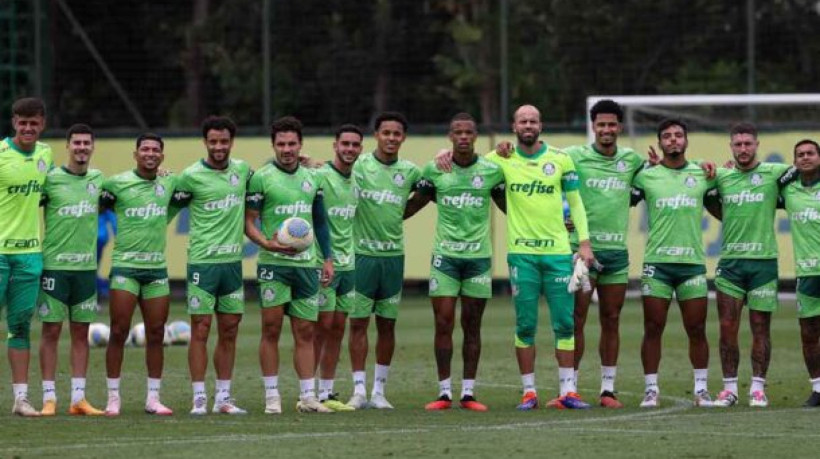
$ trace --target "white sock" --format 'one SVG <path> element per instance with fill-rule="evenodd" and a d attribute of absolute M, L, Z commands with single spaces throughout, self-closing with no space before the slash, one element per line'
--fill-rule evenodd
<path fill-rule="evenodd" d="M 756 377 L 752 377 L 752 379 L 750 389 L 750 395 L 755 392 L 757 391 L 761 391 L 761 392 L 765 391 L 765 378 Z"/>
<path fill-rule="evenodd" d="M 699 392 L 708 390 L 708 368 L 704 369 L 693 369 L 694 377 L 694 393 L 698 394 Z"/>
<path fill-rule="evenodd" d="M 49 381 L 43 380 L 42 382 L 43 402 L 50 401 L 56 401 L 56 385 L 55 381 Z"/>
<path fill-rule="evenodd" d="M 575 371 L 572 367 L 564 368 L 560 366 L 558 370 L 559 378 L 559 382 L 560 396 L 563 396 L 571 392 L 577 392 L 575 381 Z"/>
<path fill-rule="evenodd" d="M 222 403 L 230 399 L 231 384 L 231 380 L 218 380 L 218 378 L 215 382 L 215 403 Z"/>
<path fill-rule="evenodd" d="M 389 365 L 384 365 L 376 364 L 374 374 L 374 384 L 371 393 L 371 397 L 375 395 L 384 395 L 385 391 L 385 387 L 390 369 Z"/>
<path fill-rule="evenodd" d="M 114 396 L 119 397 L 120 389 L 120 378 L 107 378 L 107 388 L 109 397 Z"/>
<path fill-rule="evenodd" d="M 645 374 L 645 392 L 653 391 L 659 394 L 658 376 L 657 372 L 654 374 Z"/>
<path fill-rule="evenodd" d="M 193 399 L 195 400 L 199 398 L 203 398 L 207 399 L 207 394 L 205 385 L 205 381 L 197 381 L 193 382 L 192 381 Z"/>
<path fill-rule="evenodd" d="M 319 379 L 319 385 L 318 383 L 319 391 L 319 400 L 324 401 L 329 399 L 333 392 L 334 384 L 334 379 Z"/>
<path fill-rule="evenodd" d="M 86 378 L 71 378 L 71 403 L 74 404 L 79 402 L 85 399 L 85 394 Z"/>
<path fill-rule="evenodd" d="M 579 374 L 579 370 L 574 370 L 573 377 L 575 386 L 577 387 L 578 383 Z"/>
<path fill-rule="evenodd" d="M 278 375 L 273 376 L 262 376 L 265 393 L 265 397 L 267 398 L 279 396 L 278 383 Z"/>
<path fill-rule="evenodd" d="M 536 393 L 535 380 L 535 376 L 533 372 L 528 374 L 521 374 L 521 378 L 523 389 L 524 394 L 531 392 Z"/>
<path fill-rule="evenodd" d="M 614 393 L 614 385 L 616 376 L 617 368 L 616 366 L 601 366 L 601 393 L 605 392 L 609 392 Z"/>
<path fill-rule="evenodd" d="M 470 397 L 474 396 L 474 391 L 475 379 L 464 379 L 462 382 L 461 398 Z"/>
<path fill-rule="evenodd" d="M 723 378 L 724 391 L 729 391 L 737 396 L 738 392 L 738 380 L 737 376 L 732 378 Z"/>
<path fill-rule="evenodd" d="M 813 392 L 820 392 L 820 378 L 816 378 L 814 379 L 810 379 L 810 383 L 812 384 L 812 388 Z"/>
<path fill-rule="evenodd" d="M 366 371 L 353 371 L 352 376 L 354 387 L 354 395 L 366 396 Z"/>
<path fill-rule="evenodd" d="M 24 398 L 28 397 L 28 383 L 23 383 L 21 384 L 12 384 L 13 392 L 15 399 Z"/>
<path fill-rule="evenodd" d="M 147 396 L 146 401 L 155 400 L 160 400 L 160 395 L 161 379 L 157 378 L 147 378 Z"/>
<path fill-rule="evenodd" d="M 439 397 L 445 396 L 452 400 L 452 395 L 451 378 L 447 378 L 443 380 L 440 380 L 438 384 L 439 386 Z"/>
<path fill-rule="evenodd" d="M 300 400 L 304 401 L 309 398 L 315 398 L 316 395 L 315 390 L 315 380 L 312 378 L 299 381 L 300 389 Z"/>

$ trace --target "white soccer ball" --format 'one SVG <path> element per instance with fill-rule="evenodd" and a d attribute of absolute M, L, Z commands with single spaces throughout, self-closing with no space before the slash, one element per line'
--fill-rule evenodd
<path fill-rule="evenodd" d="M 144 347 L 146 343 L 145 327 L 144 323 L 140 322 L 131 329 L 129 341 L 133 346 Z"/>
<path fill-rule="evenodd" d="M 284 245 L 295 249 L 300 252 L 305 250 L 313 244 L 314 240 L 314 235 L 312 227 L 305 219 L 298 217 L 291 217 L 282 222 L 277 232 L 279 242 Z"/>
<path fill-rule="evenodd" d="M 191 328 L 189 324 L 184 321 L 179 320 L 171 322 L 168 326 L 168 330 L 170 335 L 172 345 L 173 344 L 186 344 L 190 342 L 191 334 Z"/>
<path fill-rule="evenodd" d="M 88 334 L 88 342 L 91 347 L 103 347 L 107 345 L 110 337 L 110 330 L 109 326 L 103 323 L 93 323 L 89 325 Z"/>

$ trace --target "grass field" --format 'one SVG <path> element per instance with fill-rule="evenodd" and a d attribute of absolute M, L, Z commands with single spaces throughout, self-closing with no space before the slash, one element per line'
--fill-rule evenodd
<path fill-rule="evenodd" d="M 74 418 L 63 414 L 51 419 L 26 419 L 0 414 L 0 457 L 226 457 L 288 456 L 293 457 L 424 457 L 443 456 L 502 457 L 506 456 L 617 457 L 817 457 L 819 411 L 799 408 L 810 392 L 801 354 L 794 302 L 786 300 L 772 322 L 773 354 L 767 390 L 772 406 L 754 411 L 746 406 L 749 380 L 748 326 L 742 327 L 741 405 L 726 411 L 691 407 L 692 374 L 679 313 L 675 307 L 670 311 L 660 375 L 662 408 L 649 411 L 637 409 L 643 386 L 639 352 L 642 329 L 639 302 L 629 301 L 622 320 L 622 344 L 617 386 L 627 407 L 622 410 L 554 411 L 516 412 L 520 391 L 512 344 L 513 318 L 508 298 L 498 297 L 488 306 L 483 329 L 483 350 L 476 395 L 491 408 L 486 414 L 458 410 L 427 414 L 422 405 L 436 396 L 436 376 L 432 350 L 432 315 L 426 297 L 406 298 L 398 324 L 398 343 L 386 395 L 397 408 L 393 411 L 368 411 L 322 415 L 299 414 L 292 410 L 299 387 L 290 363 L 291 335 L 282 336 L 283 359 L 280 380 L 286 411 L 277 417 L 263 415 L 263 394 L 257 360 L 259 325 L 257 306 L 250 304 L 241 331 L 233 391 L 239 405 L 251 411 L 246 417 L 212 416 L 189 418 L 190 392 L 185 347 L 167 347 L 163 401 L 178 412 L 174 417 L 159 419 L 142 414 L 145 386 L 142 349 L 128 349 L 123 376 L 124 413 L 118 418 Z M 537 383 L 542 398 L 549 398 L 558 388 L 546 310 L 542 309 Z M 596 315 L 588 321 L 588 352 L 581 369 L 580 392 L 592 402 L 599 388 Z M 88 398 L 99 407 L 105 405 L 104 349 L 92 349 Z M 709 335 L 712 350 L 710 388 L 714 394 L 720 389 L 716 313 L 710 310 Z M 58 388 L 60 414 L 67 410 L 69 377 L 65 340 L 59 365 Z M 350 394 L 349 363 L 344 356 L 336 386 L 345 400 Z M 39 407 L 41 391 L 37 358 L 32 359 L 31 398 Z M 10 385 L 0 386 L 0 406 L 7 411 L 11 406 Z M 460 391 L 460 356 L 454 363 L 454 391 Z M 1 378 L 8 382 L 8 366 L 3 362 Z M 372 351 L 368 364 L 368 379 L 372 382 Z M 176 304 L 173 315 L 182 317 L 182 305 Z M 209 394 L 213 394 L 213 375 L 209 375 Z"/>

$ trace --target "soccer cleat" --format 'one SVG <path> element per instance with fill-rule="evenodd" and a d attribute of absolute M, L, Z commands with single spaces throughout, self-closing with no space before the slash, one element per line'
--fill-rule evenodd
<path fill-rule="evenodd" d="M 265 414 L 282 414 L 281 403 L 281 397 L 277 395 L 273 395 L 275 396 L 266 397 L 265 404 Z"/>
<path fill-rule="evenodd" d="M 352 407 L 339 400 L 337 394 L 331 394 L 327 399 L 321 402 L 324 406 L 335 412 L 346 412 L 355 411 L 355 408 Z"/>
<path fill-rule="evenodd" d="M 460 401 L 460 405 L 462 409 L 466 409 L 472 411 L 483 412 L 488 411 L 488 407 L 485 405 L 479 402 L 472 396 L 463 396 Z"/>
<path fill-rule="evenodd" d="M 314 412 L 319 413 L 332 413 L 333 411 L 319 402 L 317 398 L 313 397 L 307 397 L 306 399 L 298 401 L 296 405 L 296 410 L 301 413 L 310 413 Z"/>
<path fill-rule="evenodd" d="M 693 402 L 694 406 L 699 407 L 713 407 L 713 402 L 710 395 L 707 390 L 703 389 L 696 393 Z"/>
<path fill-rule="evenodd" d="M 605 391 L 601 393 L 599 403 L 601 407 L 615 409 L 623 408 L 624 405 L 618 400 L 613 392 L 609 391 Z"/>
<path fill-rule="evenodd" d="M 69 415 L 96 416 L 100 416 L 105 414 L 105 412 L 94 407 L 86 400 L 84 399 L 77 402 L 71 404 L 68 411 Z"/>
<path fill-rule="evenodd" d="M 354 394 L 346 404 L 356 410 L 360 410 L 368 408 L 368 402 L 366 396 L 361 394 Z"/>
<path fill-rule="evenodd" d="M 803 406 L 806 407 L 819 407 L 820 405 L 820 392 L 813 391 L 810 396 L 806 401 Z"/>
<path fill-rule="evenodd" d="M 733 406 L 737 404 L 738 398 L 736 394 L 729 390 L 722 390 L 718 395 L 717 399 L 713 402 L 713 406 L 718 407 L 728 407 Z"/>
<path fill-rule="evenodd" d="M 659 395 L 657 391 L 653 390 L 647 390 L 643 399 L 639 406 L 642 408 L 655 408 L 659 406 Z"/>
<path fill-rule="evenodd" d="M 14 402 L 12 413 L 24 417 L 38 417 L 42 414 L 34 408 L 26 397 L 17 397 Z"/>
<path fill-rule="evenodd" d="M 749 405 L 751 407 L 768 407 L 769 402 L 764 392 L 759 390 L 753 392 L 750 394 Z"/>
<path fill-rule="evenodd" d="M 522 397 L 521 403 L 517 406 L 517 410 L 522 411 L 528 411 L 533 410 L 538 408 L 538 401 L 537 394 L 533 391 L 527 391 Z"/>
<path fill-rule="evenodd" d="M 149 414 L 161 416 L 169 416 L 173 414 L 172 410 L 164 405 L 157 399 L 151 399 L 146 402 L 145 409 L 145 413 Z"/>
<path fill-rule="evenodd" d="M 546 406 L 547 408 L 564 409 L 589 409 L 590 405 L 582 400 L 579 394 L 572 392 L 568 393 L 555 399 L 550 400 Z"/>
<path fill-rule="evenodd" d="M 56 400 L 47 400 L 43 402 L 43 407 L 41 411 L 41 416 L 56 416 Z"/>
<path fill-rule="evenodd" d="M 441 395 L 434 401 L 430 402 L 425 405 L 425 410 L 430 411 L 437 411 L 450 409 L 452 405 L 452 402 L 449 396 L 445 395 Z"/>
<path fill-rule="evenodd" d="M 387 409 L 391 410 L 394 409 L 393 405 L 386 399 L 384 395 L 380 394 L 373 394 L 369 403 L 369 407 L 377 409 Z"/>
<path fill-rule="evenodd" d="M 240 415 L 247 414 L 247 411 L 238 407 L 233 399 L 226 399 L 220 402 L 215 402 L 212 411 L 213 413 L 235 415 Z"/>
<path fill-rule="evenodd" d="M 207 415 L 207 401 L 206 397 L 201 396 L 194 398 L 192 408 L 190 412 L 191 415 L 198 416 Z"/>
<path fill-rule="evenodd" d="M 120 406 L 121 402 L 119 396 L 115 395 L 109 395 L 105 412 L 105 415 L 110 417 L 119 416 L 120 412 Z"/>

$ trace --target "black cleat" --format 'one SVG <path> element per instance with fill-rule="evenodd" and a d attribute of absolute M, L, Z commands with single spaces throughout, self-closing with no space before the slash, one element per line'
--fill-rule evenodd
<path fill-rule="evenodd" d="M 820 407 L 820 392 L 813 391 L 810 396 L 806 401 L 803 406 L 806 407 Z"/>

